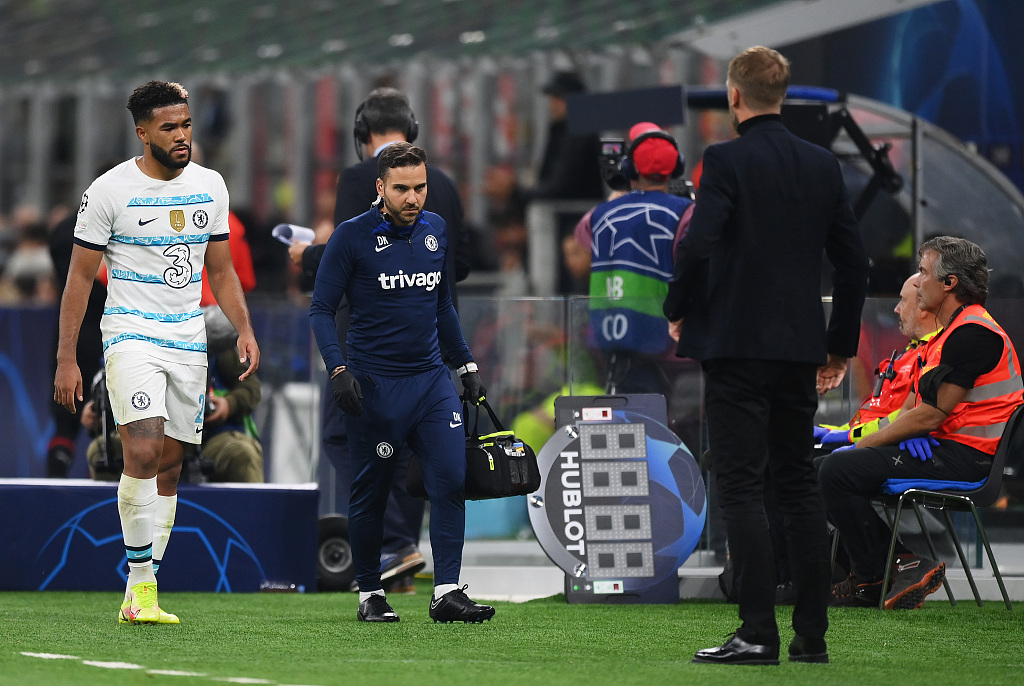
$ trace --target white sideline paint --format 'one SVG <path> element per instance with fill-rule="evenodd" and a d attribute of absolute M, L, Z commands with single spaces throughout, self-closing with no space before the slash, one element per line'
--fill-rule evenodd
<path fill-rule="evenodd" d="M 83 664 L 96 667 L 111 669 L 123 669 L 128 670 L 145 669 L 140 665 L 123 662 L 111 662 L 101 661 L 83 660 Z"/>
<path fill-rule="evenodd" d="M 22 651 L 20 655 L 42 659 L 56 659 L 81 660 L 83 664 L 101 668 L 131 670 L 146 669 L 142 666 L 133 663 L 86 660 L 76 656 L 46 653 L 41 653 Z M 274 685 L 279 683 L 268 679 L 243 677 L 209 677 L 212 681 L 243 684 L 261 684 Z M 173 670 L 148 669 L 145 673 L 155 675 L 202 677 L 207 677 L 206 673 Z"/>

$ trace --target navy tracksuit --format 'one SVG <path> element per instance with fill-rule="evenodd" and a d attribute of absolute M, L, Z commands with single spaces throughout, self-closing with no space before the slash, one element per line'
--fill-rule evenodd
<path fill-rule="evenodd" d="M 310 311 L 312 328 L 328 371 L 345 364 L 359 381 L 363 395 L 363 414 L 345 416 L 354 474 L 349 512 L 349 525 L 357 583 L 362 591 L 379 590 L 382 525 L 398 451 L 406 441 L 420 458 L 431 506 L 430 530 L 436 584 L 458 583 L 465 527 L 464 481 L 465 473 L 465 445 L 461 403 L 441 355 L 440 344 L 457 367 L 472 361 L 451 299 L 445 265 L 447 238 L 444 219 L 425 211 L 410 227 L 394 227 L 374 207 L 365 213 L 339 225 L 328 242 L 318 271 Z M 351 315 L 344 359 L 335 329 L 335 312 L 346 295 Z"/>

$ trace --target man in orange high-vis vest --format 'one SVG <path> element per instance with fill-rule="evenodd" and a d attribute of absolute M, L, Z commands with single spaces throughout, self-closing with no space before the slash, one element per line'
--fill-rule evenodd
<path fill-rule="evenodd" d="M 865 400 L 847 425 L 841 426 L 815 426 L 815 436 L 826 450 L 838 444 L 856 443 L 894 421 L 911 393 L 926 343 L 936 335 L 941 327 L 934 313 L 921 309 L 917 294 L 919 275 L 916 273 L 906 280 L 900 291 L 900 299 L 894 309 L 899 319 L 899 330 L 911 340 L 902 354 L 896 349 L 890 358 L 881 360 L 876 374 L 877 379 L 872 395 Z"/>
<path fill-rule="evenodd" d="M 891 532 L 869 503 L 887 479 L 919 479 L 976 482 L 987 478 L 1005 423 L 1024 396 L 1019 362 L 1008 336 L 983 307 L 988 291 L 989 276 L 986 256 L 978 246 L 961 238 L 937 237 L 920 246 L 918 293 L 921 308 L 934 314 L 945 328 L 924 348 L 915 382 L 917 394 L 909 397 L 904 409 L 892 423 L 847 449 L 839 449 L 824 459 L 819 470 L 819 480 L 828 515 L 838 530 L 851 561 L 851 576 L 833 588 L 833 605 L 877 605 L 882 594 L 888 609 L 910 609 L 922 606 L 926 595 L 938 590 L 944 577 L 944 563 L 904 554 L 898 556 L 889 590 L 882 587 Z"/>

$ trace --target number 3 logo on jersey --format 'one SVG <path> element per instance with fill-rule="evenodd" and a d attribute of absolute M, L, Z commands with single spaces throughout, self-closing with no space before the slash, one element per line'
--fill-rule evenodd
<path fill-rule="evenodd" d="M 192 282 L 193 270 L 190 261 L 190 250 L 187 245 L 177 244 L 170 246 L 163 251 L 163 255 L 171 259 L 173 265 L 164 270 L 163 277 L 166 284 L 177 289 L 184 288 Z"/>

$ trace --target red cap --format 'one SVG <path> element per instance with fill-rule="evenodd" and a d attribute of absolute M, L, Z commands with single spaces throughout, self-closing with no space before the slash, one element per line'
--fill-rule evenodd
<path fill-rule="evenodd" d="M 662 138 L 652 137 L 640 143 L 632 152 L 631 156 L 638 173 L 643 176 L 659 176 L 668 177 L 675 169 L 680 155 L 670 141 Z M 663 131 L 656 124 L 649 122 L 640 122 L 632 127 L 629 132 L 629 140 L 633 141 L 641 135 L 651 131 Z"/>

